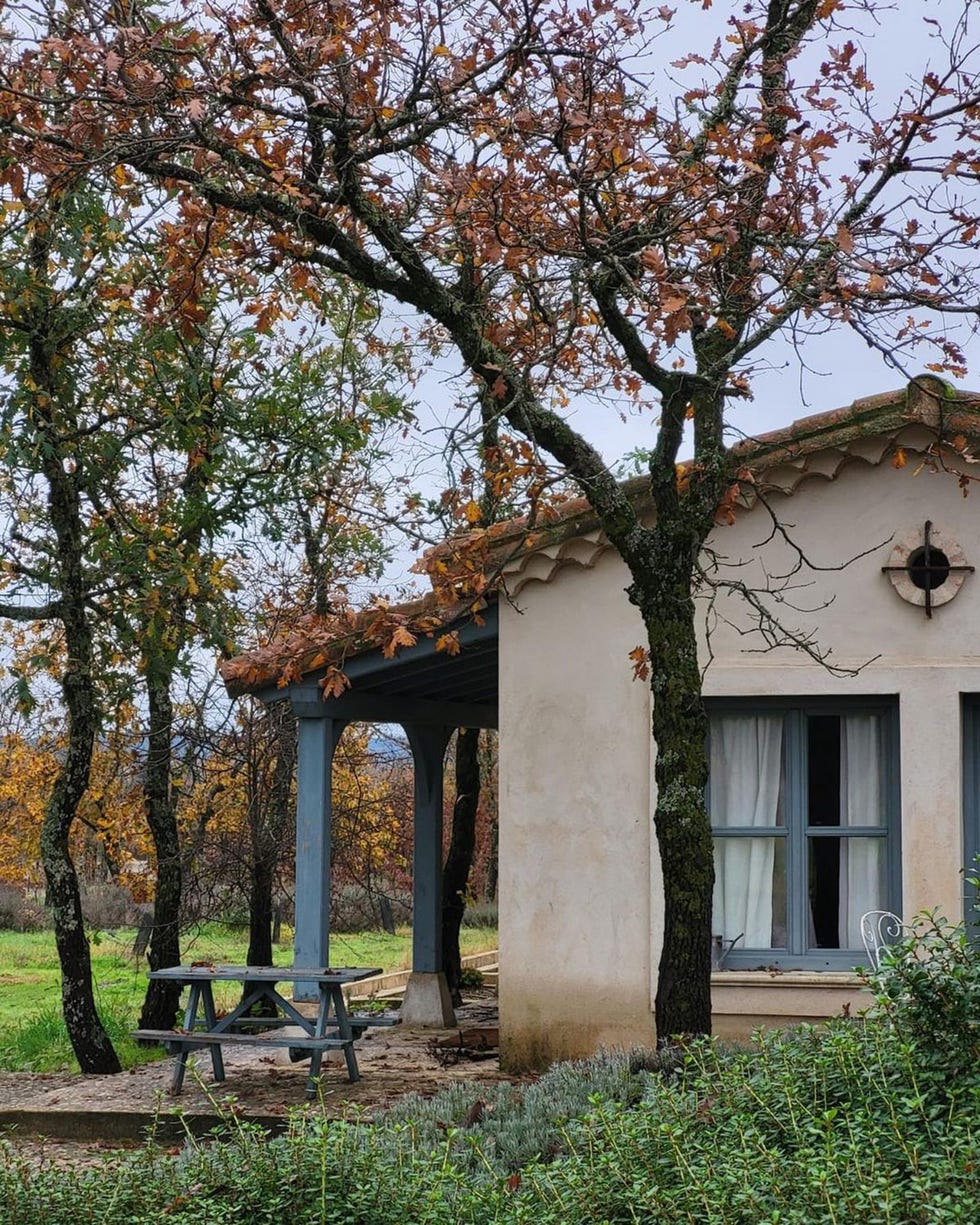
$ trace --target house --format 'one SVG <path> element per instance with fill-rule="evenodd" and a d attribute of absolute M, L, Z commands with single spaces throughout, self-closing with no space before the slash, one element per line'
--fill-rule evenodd
<path fill-rule="evenodd" d="M 718 525 L 709 542 L 699 605 L 711 730 L 709 803 L 716 837 L 714 1028 L 721 1035 L 742 1035 L 758 1026 L 826 1016 L 864 1004 L 852 967 L 863 960 L 858 924 L 862 911 L 886 907 L 907 916 L 935 906 L 952 919 L 964 914 L 963 867 L 980 848 L 980 577 L 972 572 L 980 553 L 980 463 L 980 396 L 955 391 L 928 375 L 899 392 L 869 398 L 739 445 L 748 470 L 732 523 Z M 423 601 L 398 613 L 419 641 L 394 655 L 365 616 L 345 626 L 299 628 L 291 639 L 226 667 L 230 691 L 290 698 L 301 717 L 298 888 L 309 892 L 298 920 L 296 957 L 327 958 L 323 889 L 328 870 L 329 757 L 343 721 L 359 718 L 404 722 L 416 759 L 416 912 L 413 984 L 405 1001 L 408 1019 L 440 1024 L 450 1015 L 439 973 L 438 904 L 442 753 L 453 725 L 500 726 L 500 1014 L 502 1055 L 511 1066 L 531 1066 L 608 1045 L 654 1044 L 653 1002 L 662 931 L 662 889 L 652 823 L 655 796 L 649 688 L 633 679 L 629 653 L 644 640 L 642 622 L 624 595 L 628 573 L 583 504 L 576 503 L 555 523 L 531 535 L 519 523 L 494 529 L 489 550 L 502 567 L 507 594 L 474 620 Z M 435 650 L 437 638 L 455 624 L 460 654 Z"/>

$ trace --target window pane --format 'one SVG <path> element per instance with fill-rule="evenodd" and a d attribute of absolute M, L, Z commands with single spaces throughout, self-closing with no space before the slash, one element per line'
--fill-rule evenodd
<path fill-rule="evenodd" d="M 876 714 L 809 716 L 807 723 L 808 772 L 807 777 L 808 824 L 812 827 L 869 826 L 885 826 L 884 791 L 882 786 L 883 734 L 882 717 Z"/>
<path fill-rule="evenodd" d="M 840 837 L 808 838 L 809 946 L 817 948 L 840 948 L 857 949 L 861 947 L 860 917 L 865 911 L 886 908 L 885 863 L 885 840 L 880 838 Z"/>
<path fill-rule="evenodd" d="M 807 721 L 808 776 L 807 781 L 808 805 L 808 821 L 811 826 L 838 826 L 840 822 L 840 731 L 841 719 L 837 715 L 825 716 L 810 716 Z"/>
<path fill-rule="evenodd" d="M 712 717 L 710 735 L 710 796 L 711 818 L 714 827 L 771 827 L 784 825 L 783 800 L 783 715 L 726 715 Z"/>
<path fill-rule="evenodd" d="M 721 936 L 724 950 L 735 940 L 734 949 L 783 949 L 787 947 L 786 918 L 786 838 L 720 837 L 715 839 L 715 882 L 713 904 L 713 934 Z"/>
<path fill-rule="evenodd" d="M 886 822 L 884 807 L 885 790 L 882 785 L 883 731 L 882 719 L 880 715 L 857 714 L 845 716 L 841 721 L 841 826 L 884 826 Z"/>

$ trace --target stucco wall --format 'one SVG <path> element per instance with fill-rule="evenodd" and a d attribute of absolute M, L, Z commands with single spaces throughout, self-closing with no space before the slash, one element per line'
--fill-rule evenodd
<path fill-rule="evenodd" d="M 643 641 L 642 623 L 625 596 L 626 570 L 609 551 L 588 571 L 573 564 L 521 589 L 516 610 L 501 603 L 500 998 L 504 1057 L 516 1066 L 585 1053 L 600 1045 L 653 1042 L 651 1003 L 662 926 L 657 856 L 651 854 L 652 778 L 648 690 L 632 680 L 628 651 Z M 961 913 L 963 851 L 961 694 L 980 692 L 980 575 L 968 575 L 958 596 L 927 620 L 923 610 L 902 601 L 881 571 L 895 540 L 930 519 L 960 543 L 970 563 L 980 563 L 980 494 L 964 499 L 953 476 L 853 461 L 834 480 L 808 479 L 789 497 L 774 495 L 769 502 L 811 564 L 829 568 L 856 557 L 844 570 L 799 570 L 783 593 L 789 603 L 777 608 L 787 627 L 812 634 L 835 666 L 857 670 L 855 676 L 836 676 L 801 652 L 788 649 L 748 653 L 761 642 L 736 631 L 752 629 L 743 601 L 719 596 L 709 615 L 712 660 L 704 682 L 711 696 L 898 695 L 900 717 L 902 888 L 904 914 L 936 905 L 953 918 Z M 817 1015 L 860 1002 L 846 979 L 781 976 L 777 987 L 743 976 L 715 976 L 713 994 L 719 1031 L 746 1032 L 759 1021 Z M 715 533 L 711 545 L 733 565 L 719 573 L 758 585 L 793 568 L 799 555 L 771 531 L 767 512 L 758 507 Z"/>
<path fill-rule="evenodd" d="M 936 905 L 952 918 L 961 916 L 963 859 L 961 694 L 980 692 L 980 576 L 968 575 L 957 597 L 927 619 L 924 610 L 900 599 L 883 571 L 895 539 L 931 520 L 959 542 L 971 563 L 980 562 L 980 500 L 963 496 L 953 475 L 886 465 L 873 468 L 855 461 L 836 481 L 810 480 L 791 497 L 774 497 L 770 503 L 781 522 L 794 525 L 790 534 L 813 564 L 830 567 L 854 557 L 846 568 L 821 572 L 803 570 L 789 581 L 798 589 L 784 593 L 793 604 L 816 611 L 781 610 L 786 624 L 812 634 L 833 665 L 857 670 L 854 676 L 837 676 L 798 651 L 782 648 L 761 654 L 747 653 L 759 641 L 743 637 L 721 618 L 710 629 L 714 660 L 705 677 L 705 693 L 713 696 L 898 695 L 901 750 L 901 821 L 904 914 Z M 717 529 L 712 544 L 732 562 L 752 560 L 767 530 L 759 508 L 730 527 Z M 787 544 L 773 541 L 762 552 L 766 574 L 784 574 L 796 559 Z M 751 621 L 743 601 L 728 597 L 717 602 L 719 615 L 747 629 Z M 722 572 L 762 583 L 762 565 L 758 562 Z"/>
<path fill-rule="evenodd" d="M 631 679 L 627 652 L 643 641 L 642 623 L 623 592 L 625 573 L 617 559 L 607 554 L 593 572 L 572 570 L 558 582 L 528 586 L 519 598 L 520 612 L 501 601 L 500 734 L 500 1008 L 504 1059 L 526 1067 L 628 1041 L 651 1043 L 655 1039 L 650 1006 L 651 863 L 649 690 Z"/>

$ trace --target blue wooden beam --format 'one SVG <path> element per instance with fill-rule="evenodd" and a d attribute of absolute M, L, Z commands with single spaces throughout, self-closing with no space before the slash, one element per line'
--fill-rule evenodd
<path fill-rule="evenodd" d="M 346 723 L 337 719 L 299 717 L 298 722 L 297 792 L 294 964 L 321 968 L 329 965 L 331 815 L 331 781 L 333 757 Z M 317 999 L 316 984 L 296 984 L 295 999 Z"/>
<path fill-rule="evenodd" d="M 278 698 L 288 697 L 298 718 L 330 718 L 351 722 L 356 721 L 445 726 L 461 726 L 479 728 L 496 727 L 498 720 L 497 703 L 464 703 L 404 697 L 390 694 L 348 692 L 338 698 L 324 698 L 319 686 L 303 683 L 278 692 Z"/>
<path fill-rule="evenodd" d="M 442 970 L 442 848 L 443 770 L 445 752 L 453 727 L 406 722 L 403 726 L 413 754 L 414 764 L 413 917 L 413 973 L 439 974 Z"/>

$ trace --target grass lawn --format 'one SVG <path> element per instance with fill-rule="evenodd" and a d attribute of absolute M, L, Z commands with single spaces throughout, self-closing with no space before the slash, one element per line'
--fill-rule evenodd
<path fill-rule="evenodd" d="M 53 932 L 19 933 L 0 931 L 0 1069 L 46 1071 L 66 1065 L 76 1068 L 60 1018 L 60 972 Z M 128 1029 L 134 1027 L 147 984 L 146 958 L 136 961 L 131 954 L 136 932 L 122 928 L 113 933 L 100 933 L 92 937 L 92 963 L 97 1005 L 125 1064 L 145 1061 L 148 1052 L 123 1039 Z M 411 959 L 411 929 L 405 927 L 393 935 L 382 932 L 331 935 L 331 962 L 335 965 L 380 966 L 387 972 L 407 968 Z M 184 934 L 181 945 L 184 961 L 245 962 L 247 931 L 211 922 Z M 495 948 L 498 935 L 494 928 L 464 928 L 460 934 L 463 954 Z M 219 1007 L 233 1006 L 240 994 L 240 985 L 215 986 L 215 999 Z M 276 963 L 292 964 L 292 931 L 284 931 L 284 942 L 273 951 Z"/>

